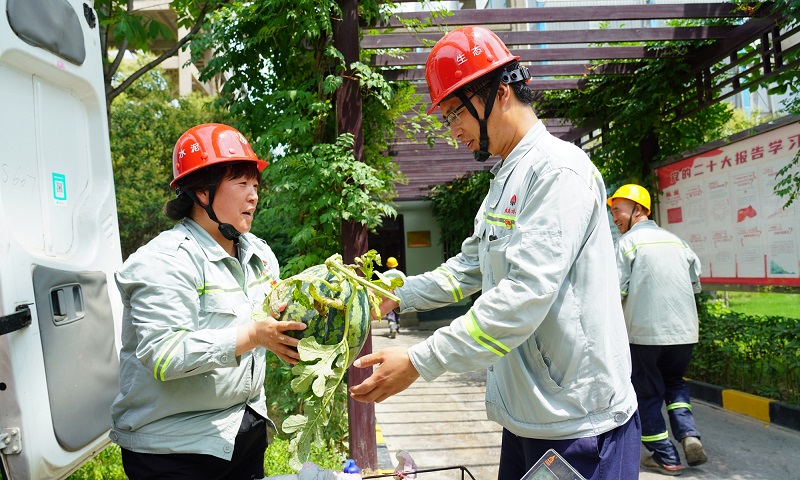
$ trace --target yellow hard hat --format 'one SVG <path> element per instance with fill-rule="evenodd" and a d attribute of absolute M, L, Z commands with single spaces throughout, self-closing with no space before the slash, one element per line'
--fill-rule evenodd
<path fill-rule="evenodd" d="M 393 257 L 389 257 L 386 261 L 386 266 L 390 268 L 394 268 L 398 266 L 398 264 L 397 260 Z"/>
<path fill-rule="evenodd" d="M 623 198 L 631 200 L 643 206 L 647 211 L 648 216 L 650 213 L 651 198 L 647 190 L 639 185 L 633 184 L 627 184 L 620 187 L 612 196 L 607 199 L 607 203 L 610 208 L 612 205 L 612 200 L 616 198 Z"/>

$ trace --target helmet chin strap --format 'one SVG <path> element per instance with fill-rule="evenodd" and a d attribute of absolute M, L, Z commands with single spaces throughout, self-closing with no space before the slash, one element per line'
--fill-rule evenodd
<path fill-rule="evenodd" d="M 238 245 L 241 234 L 233 225 L 227 223 L 223 223 L 218 220 L 211 206 L 214 198 L 214 188 L 209 189 L 209 201 L 208 205 L 203 205 L 193 191 L 189 190 L 183 190 L 179 188 L 176 191 L 177 195 L 184 194 L 188 195 L 194 202 L 196 204 L 205 210 L 211 220 L 219 224 L 218 228 L 223 237 L 234 242 L 234 245 Z"/>
<path fill-rule="evenodd" d="M 631 210 L 631 214 L 629 215 L 628 216 L 628 228 L 624 230 L 626 231 L 626 232 L 631 229 L 631 222 L 633 222 L 633 216 L 636 212 L 636 206 L 635 204 Z"/>
<path fill-rule="evenodd" d="M 480 128 L 479 149 L 473 153 L 475 160 L 480 162 L 484 162 L 492 155 L 489 151 L 489 142 L 487 126 L 487 120 L 491 113 L 498 89 L 501 81 L 502 75 L 498 74 L 492 81 L 489 90 L 489 95 L 484 110 L 484 118 L 480 117 L 470 98 L 460 89 L 456 94 L 473 117 L 478 120 Z"/>
<path fill-rule="evenodd" d="M 635 214 L 637 205 L 634 205 L 630 214 L 628 223 L 627 227 L 626 232 L 629 231 L 632 225 L 632 221 Z"/>
<path fill-rule="evenodd" d="M 498 73 L 492 81 L 489 90 L 488 98 L 484 110 L 484 118 L 480 118 L 469 97 L 461 90 L 457 91 L 456 94 L 473 117 L 478 120 L 480 128 L 479 149 L 473 153 L 475 160 L 480 162 L 484 162 L 493 155 L 489 150 L 489 142 L 487 125 L 487 121 L 493 109 L 493 105 L 498 91 L 500 83 L 508 84 L 518 81 L 526 80 L 531 77 L 527 67 L 521 67 L 509 72 L 503 71 Z"/>

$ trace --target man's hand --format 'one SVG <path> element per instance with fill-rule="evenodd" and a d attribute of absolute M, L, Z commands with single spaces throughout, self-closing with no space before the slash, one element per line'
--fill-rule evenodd
<path fill-rule="evenodd" d="M 350 388 L 350 396 L 355 400 L 362 402 L 381 402 L 387 398 L 406 389 L 418 378 L 419 374 L 411 362 L 406 347 L 392 347 L 366 355 L 357 359 L 353 365 L 359 368 L 366 368 L 377 364 L 378 366 L 372 375 L 360 384 Z"/>
<path fill-rule="evenodd" d="M 380 311 L 380 316 L 376 318 L 373 314 L 373 319 L 378 320 L 385 317 L 388 312 L 395 309 L 395 308 L 399 307 L 399 303 L 387 297 L 384 297 L 379 307 Z"/>

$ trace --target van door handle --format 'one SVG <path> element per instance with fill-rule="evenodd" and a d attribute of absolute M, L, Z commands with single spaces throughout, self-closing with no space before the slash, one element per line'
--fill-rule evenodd
<path fill-rule="evenodd" d="M 73 322 L 82 319 L 85 314 L 81 288 L 79 284 L 70 284 L 53 288 L 51 291 L 51 307 L 54 324 L 61 325 Z"/>

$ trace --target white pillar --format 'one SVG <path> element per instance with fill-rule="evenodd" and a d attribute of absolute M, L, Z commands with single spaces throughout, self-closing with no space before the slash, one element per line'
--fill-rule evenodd
<path fill-rule="evenodd" d="M 191 65 L 187 65 L 191 57 L 190 51 L 187 49 L 181 49 L 177 52 L 178 62 L 178 83 L 179 95 L 182 97 L 189 95 L 192 91 L 192 70 Z M 182 38 L 190 32 L 186 27 L 179 27 L 177 37 Z"/>

